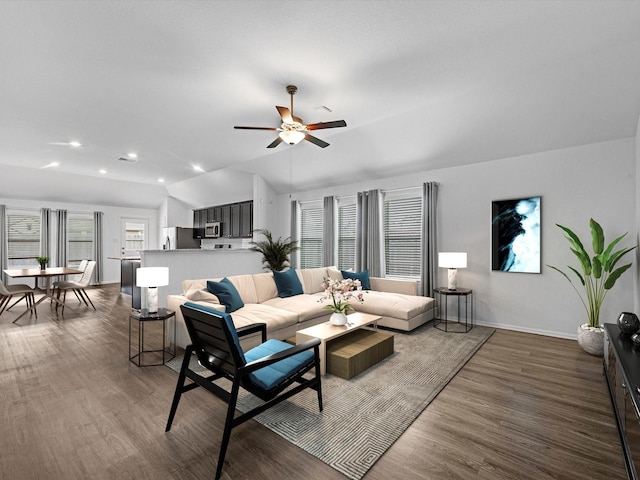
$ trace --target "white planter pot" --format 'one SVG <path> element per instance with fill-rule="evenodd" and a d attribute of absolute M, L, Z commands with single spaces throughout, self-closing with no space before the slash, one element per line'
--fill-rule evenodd
<path fill-rule="evenodd" d="M 577 340 L 582 349 L 589 354 L 602 357 L 604 354 L 604 328 L 600 327 L 596 328 L 590 327 L 586 323 L 579 326 L 577 333 Z"/>
<path fill-rule="evenodd" d="M 347 323 L 347 318 L 345 314 L 343 313 L 333 313 L 330 317 L 330 323 L 331 323 L 335 325 L 346 325 Z"/>

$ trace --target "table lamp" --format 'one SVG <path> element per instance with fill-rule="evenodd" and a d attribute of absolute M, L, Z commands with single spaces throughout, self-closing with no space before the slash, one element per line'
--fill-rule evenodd
<path fill-rule="evenodd" d="M 447 288 L 450 290 L 457 290 L 457 268 L 467 268 L 467 252 L 439 252 L 439 267 L 444 268 L 448 268 L 448 284 Z"/>
<path fill-rule="evenodd" d="M 146 299 L 147 309 L 149 313 L 158 313 L 158 286 L 165 286 L 169 284 L 169 271 L 168 267 L 141 267 L 136 270 L 136 286 L 141 287 L 146 287 Z"/>

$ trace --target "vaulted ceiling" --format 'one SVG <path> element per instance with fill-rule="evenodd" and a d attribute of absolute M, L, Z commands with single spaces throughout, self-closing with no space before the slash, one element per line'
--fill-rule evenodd
<path fill-rule="evenodd" d="M 284 1 L 91 1 L 2 1 L 0 7 L 0 196 L 38 195 L 63 201 L 77 201 L 79 185 L 84 185 L 86 202 L 155 206 L 167 186 L 226 169 L 262 175 L 277 191 L 300 190 L 424 170 L 456 166 L 589 143 L 635 136 L 640 108 L 640 1 Z M 314 132 L 331 145 L 324 150 L 308 142 L 266 149 L 277 132 L 233 130 L 234 125 L 280 126 L 276 105 L 288 106 L 287 84 L 298 85 L 294 111 L 308 123 L 344 119 L 348 127 Z M 139 154 L 135 162 L 120 161 L 131 153 Z M 37 180 L 39 188 L 26 192 Z"/>

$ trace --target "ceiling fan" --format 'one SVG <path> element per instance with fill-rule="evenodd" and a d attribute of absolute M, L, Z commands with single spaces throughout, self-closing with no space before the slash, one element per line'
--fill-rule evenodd
<path fill-rule="evenodd" d="M 304 124 L 301 118 L 294 116 L 293 111 L 293 96 L 297 91 L 297 86 L 290 85 L 285 88 L 291 97 L 291 108 L 276 106 L 282 120 L 280 128 L 272 127 L 261 127 L 235 126 L 234 129 L 263 130 L 268 130 L 280 132 L 278 136 L 267 148 L 274 148 L 284 141 L 292 145 L 304 140 L 308 141 L 323 148 L 330 144 L 307 133 L 310 131 L 331 128 L 346 127 L 346 122 L 342 120 L 327 122 L 322 122 L 311 124 Z"/>

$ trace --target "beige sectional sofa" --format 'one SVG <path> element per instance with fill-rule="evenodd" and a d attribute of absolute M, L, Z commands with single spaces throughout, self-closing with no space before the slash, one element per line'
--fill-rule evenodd
<path fill-rule="evenodd" d="M 266 323 L 268 337 L 284 340 L 295 335 L 297 330 L 328 321 L 331 312 L 323 308 L 327 302 L 320 302 L 323 281 L 326 277 L 336 280 L 342 280 L 341 272 L 333 267 L 295 270 L 303 289 L 303 294 L 280 298 L 272 273 L 239 275 L 227 277 L 239 293 L 244 306 L 231 313 L 235 326 L 239 327 L 258 322 Z M 371 289 L 364 294 L 364 303 L 353 302 L 352 306 L 357 311 L 378 315 L 382 317 L 378 325 L 406 331 L 410 331 L 432 319 L 434 314 L 435 299 L 417 295 L 417 282 L 370 277 Z M 188 333 L 179 306 L 188 301 L 224 311 L 226 307 L 220 303 L 217 297 L 207 290 L 207 280 L 219 281 L 222 279 L 197 279 L 183 281 L 183 292 L 179 295 L 168 295 L 167 300 L 167 307 L 176 312 L 176 345 L 184 348 L 189 342 Z M 259 338 L 249 336 L 243 343 L 244 348 L 259 344 Z"/>

